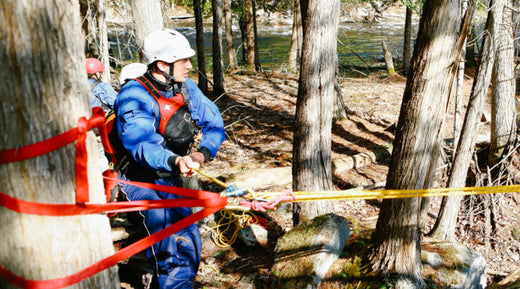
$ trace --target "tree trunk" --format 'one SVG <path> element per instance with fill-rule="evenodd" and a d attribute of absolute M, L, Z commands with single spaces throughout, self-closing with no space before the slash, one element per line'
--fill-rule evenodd
<path fill-rule="evenodd" d="M 413 10 L 409 7 L 407 5 L 406 10 L 405 24 L 404 35 L 403 60 L 403 71 L 404 75 L 407 75 L 409 69 L 411 57 L 412 57 L 412 28 Z"/>
<path fill-rule="evenodd" d="M 155 30 L 163 28 L 164 26 L 160 0 L 130 0 L 132 10 L 132 14 L 135 26 L 136 34 L 136 41 L 137 47 L 141 50 L 143 46 L 143 42 L 145 37 L 151 32 Z M 142 54 L 140 57 L 142 58 Z"/>
<path fill-rule="evenodd" d="M 0 12 L 0 62 L 3 66 L 2 73 L 3 84 L 0 89 L 0 150 L 15 148 L 43 141 L 76 127 L 80 116 L 90 117 L 89 91 L 84 68 L 84 43 L 82 38 L 78 2 L 61 0 L 24 1 L 3 0 Z M 0 207 L 2 244 L 0 248 L 0 265 L 25 279 L 38 280 L 59 278 L 72 274 L 112 254 L 113 250 L 109 222 L 106 215 L 98 214 L 67 217 L 58 217 L 23 214 Z M 75 145 L 68 145 L 47 154 L 23 161 L 0 165 L 0 191 L 16 198 L 34 202 L 59 204 L 75 202 Z M 90 194 L 90 202 L 103 203 L 105 199 L 101 175 L 98 168 L 97 148 L 94 133 L 90 132 L 87 138 L 87 150 L 89 155 L 88 170 Z M 68 288 L 120 288 L 116 268 L 112 267 Z M 0 288 L 16 288 L 5 280 L 0 278 Z"/>
<path fill-rule="evenodd" d="M 85 53 L 87 57 L 90 57 L 100 59 L 104 66 L 105 70 L 100 79 L 105 82 L 110 83 L 110 63 L 109 54 L 108 31 L 105 18 L 106 14 L 105 4 L 104 0 L 80 0 L 80 15 L 82 19 L 82 31 L 85 41 Z"/>
<path fill-rule="evenodd" d="M 440 154 L 442 136 L 441 131 L 450 92 L 456 70 L 456 63 L 461 52 L 460 43 L 466 35 L 460 31 L 461 23 L 460 14 L 453 11 L 460 11 L 458 0 L 428 0 L 425 4 L 406 87 L 394 141 L 392 159 L 386 185 L 387 189 L 419 189 L 431 187 L 435 176 L 437 161 Z M 372 269 L 376 272 L 384 274 L 400 274 L 419 287 L 423 285 L 422 276 L 422 267 L 420 259 L 421 245 L 420 211 L 422 199 L 418 198 L 383 200 L 373 239 L 373 247 L 369 257 Z"/>
<path fill-rule="evenodd" d="M 244 0 L 244 9 L 245 17 L 244 15 L 245 23 L 246 45 L 247 46 L 246 55 L 246 61 L 247 69 L 253 70 L 255 65 L 255 55 L 254 50 L 255 52 L 254 44 L 255 42 L 254 27 L 253 10 L 254 0 Z"/>
<path fill-rule="evenodd" d="M 383 40 L 382 43 L 382 47 L 384 55 L 384 58 L 387 69 L 387 75 L 390 76 L 394 75 L 395 74 L 395 70 L 394 66 L 391 52 L 388 49 L 385 42 Z"/>
<path fill-rule="evenodd" d="M 212 42 L 212 50 L 213 72 L 213 94 L 214 98 L 218 98 L 225 93 L 224 84 L 223 62 L 222 59 L 222 14 L 223 16 L 222 7 L 222 0 L 212 0 L 213 25 Z"/>
<path fill-rule="evenodd" d="M 294 13 L 293 20 L 291 41 L 289 53 L 288 64 L 288 70 L 291 72 L 297 72 L 298 68 L 297 63 L 298 58 L 301 57 L 302 37 L 302 31 L 301 8 L 299 0 L 294 0 Z"/>
<path fill-rule="evenodd" d="M 252 1 L 253 5 L 252 8 L 253 14 L 253 18 L 254 46 L 254 57 L 255 71 L 259 71 L 258 72 L 262 71 L 262 67 L 261 67 L 259 50 L 258 39 L 257 27 L 256 12 L 256 4 L 255 0 Z"/>
<path fill-rule="evenodd" d="M 334 96 L 335 71 L 337 64 L 337 34 L 339 19 L 339 0 L 325 2 L 317 0 L 303 0 L 302 5 L 302 11 L 306 11 L 304 20 L 304 33 L 301 70 L 299 81 L 293 149 L 294 156 L 293 173 L 293 189 L 299 191 L 320 191 L 332 189 L 331 159 L 331 133 L 332 111 Z M 293 222 L 296 224 L 310 220 L 317 216 L 335 211 L 332 202 L 326 201 L 318 202 L 296 203 Z"/>
<path fill-rule="evenodd" d="M 497 30 L 501 20 L 502 10 L 504 6 L 505 0 L 496 0 L 489 3 L 491 9 L 488 14 L 486 29 L 480 61 L 473 85 L 471 94 L 460 138 L 455 155 L 448 181 L 448 187 L 464 187 L 466 183 L 467 173 L 474 150 L 479 124 L 481 118 L 483 106 L 488 92 L 494 60 L 495 51 L 494 44 L 494 36 Z M 462 196 L 452 196 L 446 200 L 446 205 L 440 212 L 433 229 L 431 235 L 436 238 L 444 240 L 454 240 L 458 213 Z"/>
<path fill-rule="evenodd" d="M 225 29 L 226 39 L 228 56 L 229 60 L 229 70 L 234 71 L 238 69 L 238 64 L 236 56 L 234 41 L 233 40 L 232 23 L 231 0 L 224 0 L 224 9 Z"/>
<path fill-rule="evenodd" d="M 194 14 L 195 16 L 196 34 L 197 59 L 198 65 L 198 86 L 204 94 L 208 95 L 208 80 L 207 78 L 205 57 L 204 44 L 203 24 L 201 6 L 201 0 L 193 0 Z"/>
<path fill-rule="evenodd" d="M 339 81 L 339 70 L 337 62 L 336 64 L 336 68 L 334 86 L 335 94 L 333 108 L 333 123 L 335 123 L 344 119 L 348 119 L 348 109 L 343 99 L 341 88 Z"/>
<path fill-rule="evenodd" d="M 101 55 L 101 62 L 103 63 L 104 69 L 103 76 L 102 74 L 101 80 L 108 83 L 111 83 L 111 74 L 109 52 L 108 30 L 106 20 L 106 15 L 105 0 L 98 0 L 98 15 L 97 13 L 99 39 Z"/>
<path fill-rule="evenodd" d="M 97 9 L 97 0 L 79 0 L 80 8 L 80 14 L 82 26 L 82 33 L 85 40 L 85 53 L 87 57 L 98 58 L 100 54 L 96 37 L 96 20 L 95 16 Z"/>
<path fill-rule="evenodd" d="M 489 161 L 491 167 L 500 160 L 506 147 L 511 145 L 516 138 L 516 121 L 515 92 L 514 49 L 514 34 L 512 13 L 513 1 L 507 0 L 503 12 L 502 23 L 498 28 L 496 40 L 496 56 L 493 77 L 491 125 L 491 139 Z"/>
<path fill-rule="evenodd" d="M 463 106 L 463 89 L 465 69 L 465 55 L 467 43 L 467 39 L 463 43 L 463 48 L 458 66 L 456 88 L 455 102 L 454 121 L 454 129 L 453 152 L 456 152 L 457 146 L 459 140 L 463 122 L 461 117 Z M 468 0 L 463 0 L 461 14 L 462 16 L 466 12 L 468 4 Z"/>

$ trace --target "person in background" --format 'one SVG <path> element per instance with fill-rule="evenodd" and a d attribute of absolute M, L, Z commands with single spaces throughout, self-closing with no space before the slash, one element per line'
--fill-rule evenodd
<path fill-rule="evenodd" d="M 125 65 L 121 70 L 119 77 L 119 82 L 120 88 L 125 84 L 131 80 L 143 75 L 147 70 L 147 66 L 145 64 L 141 63 L 130 63 L 132 64 Z"/>
<path fill-rule="evenodd" d="M 217 106 L 205 96 L 195 83 L 188 78 L 188 72 L 193 68 L 190 59 L 195 53 L 185 36 L 173 29 L 162 29 L 152 32 L 144 39 L 143 50 L 147 65 L 147 72 L 141 77 L 130 81 L 122 86 L 115 103 L 116 125 L 119 138 L 130 161 L 120 177 L 126 180 L 181 187 L 183 183 L 182 179 L 196 175 L 195 170 L 214 158 L 225 137 L 223 120 Z M 146 254 L 154 270 L 158 288 L 193 288 L 193 283 L 199 266 L 202 243 L 200 233 L 196 224 L 192 224 L 148 248 Z M 142 211 L 146 233 L 151 234 L 167 227 L 192 213 L 191 208 L 183 207 Z M 122 189 L 130 201 L 145 200 L 175 199 L 180 196 L 125 184 Z M 195 136 L 201 131 L 202 135 L 197 149 L 192 148 Z"/>
<path fill-rule="evenodd" d="M 117 93 L 111 85 L 100 80 L 101 75 L 104 71 L 103 64 L 98 59 L 94 58 L 87 58 L 85 64 L 86 69 L 88 76 L 88 83 L 90 87 L 90 99 L 91 107 L 102 107 L 105 112 L 112 110 Z"/>

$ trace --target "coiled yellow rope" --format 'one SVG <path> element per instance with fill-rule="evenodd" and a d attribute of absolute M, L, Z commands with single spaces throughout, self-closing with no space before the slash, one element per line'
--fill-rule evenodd
<path fill-rule="evenodd" d="M 258 222 L 257 216 L 253 212 L 249 211 L 242 211 L 242 214 L 236 214 L 227 209 L 223 209 L 219 212 L 221 216 L 216 225 L 210 228 L 202 234 L 203 238 L 208 232 L 213 232 L 212 238 L 216 245 L 220 247 L 225 248 L 231 246 L 236 240 L 238 236 L 238 232 L 244 227 Z"/>

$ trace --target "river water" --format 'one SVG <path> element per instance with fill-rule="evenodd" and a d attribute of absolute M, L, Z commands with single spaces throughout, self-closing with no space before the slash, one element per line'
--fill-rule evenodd
<path fill-rule="evenodd" d="M 404 18 L 403 21 L 394 21 L 391 25 L 378 23 L 371 24 L 365 23 L 340 23 L 338 33 L 338 58 L 340 65 L 372 66 L 383 61 L 382 40 L 386 43 L 394 58 L 402 58 L 404 27 Z M 283 68 L 287 66 L 292 30 L 291 25 L 284 24 L 270 26 L 262 25 L 258 27 L 258 41 L 261 64 L 264 70 Z M 175 28 L 184 34 L 188 39 L 193 47 L 195 47 L 195 26 L 193 20 L 176 20 Z M 116 59 L 126 61 L 133 57 L 129 52 L 135 53 L 135 48 L 131 47 L 122 49 L 116 45 L 116 40 L 113 35 L 111 39 L 113 52 Z M 212 39 L 212 29 L 210 25 L 204 27 L 205 53 L 207 62 L 211 63 Z M 242 60 L 240 45 L 240 33 L 239 29 L 234 29 L 235 47 L 237 54 L 238 62 Z M 223 53 L 224 64 L 227 65 L 227 56 L 225 42 Z M 192 59 L 196 66 L 196 56 Z M 211 64 L 208 64 L 208 69 L 211 69 Z M 127 39 L 126 43 L 133 43 Z"/>

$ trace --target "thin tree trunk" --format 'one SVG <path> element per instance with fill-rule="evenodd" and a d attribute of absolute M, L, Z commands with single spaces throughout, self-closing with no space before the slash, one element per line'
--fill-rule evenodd
<path fill-rule="evenodd" d="M 109 48 L 108 34 L 108 30 L 106 20 L 106 15 L 105 0 L 98 0 L 98 12 L 97 16 L 98 24 L 98 28 L 101 57 L 101 61 L 104 66 L 104 71 L 101 80 L 108 83 L 111 83 L 111 76 Z"/>
<path fill-rule="evenodd" d="M 254 31 L 253 29 L 254 35 L 254 57 L 255 71 L 259 71 L 258 72 L 262 71 L 262 67 L 261 67 L 259 50 L 258 39 L 257 27 L 256 12 L 256 1 L 252 0 L 252 4 L 253 4 L 252 8 L 253 14 L 252 13 L 253 19 L 253 25 Z"/>
<path fill-rule="evenodd" d="M 460 62 L 459 60 L 458 67 L 456 89 L 455 101 L 454 124 L 454 142 L 453 152 L 456 152 L 457 146 L 460 136 L 462 125 L 462 120 L 461 113 L 462 115 L 463 97 L 463 90 L 465 67 L 465 55 L 467 43 L 467 38 L 464 42 Z M 461 12 L 463 16 L 466 11 L 468 4 L 468 0 L 464 0 L 462 4 L 462 10 Z"/>
<path fill-rule="evenodd" d="M 296 72 L 298 68 L 297 65 L 297 61 L 301 54 L 302 40 L 302 31 L 301 8 L 299 0 L 294 0 L 294 10 L 291 41 L 289 53 L 288 64 L 288 70 L 291 72 Z"/>
<path fill-rule="evenodd" d="M 494 36 L 497 30 L 505 2 L 505 0 L 494 0 L 489 3 L 491 10 L 489 11 L 486 26 L 486 33 L 484 36 L 483 46 L 480 61 L 473 85 L 469 103 L 466 113 L 463 127 L 448 181 L 448 187 L 456 188 L 465 186 L 468 169 L 473 153 L 481 115 L 484 103 L 488 92 L 495 55 L 495 51 Z M 441 211 L 432 231 L 431 235 L 436 238 L 444 240 L 454 240 L 455 234 L 456 222 L 462 196 L 453 196 L 448 201 L 445 208 Z"/>
<path fill-rule="evenodd" d="M 15 148 L 43 141 L 76 127 L 80 116 L 89 117 L 91 109 L 88 100 L 88 88 L 84 66 L 84 46 L 81 34 L 78 2 L 61 0 L 24 1 L 3 0 L 0 11 L 0 59 L 3 83 L 0 87 L 0 150 Z M 0 248 L 0 265 L 15 274 L 30 280 L 42 280 L 64 277 L 77 272 L 113 253 L 109 221 L 106 215 L 99 214 L 65 217 L 57 217 L 22 214 L 0 206 L 2 244 Z M 75 203 L 75 145 L 68 145 L 47 154 L 23 161 L 0 165 L 0 187 L 2 192 L 18 199 L 43 203 Z M 101 175 L 98 168 L 97 148 L 94 133 L 90 132 L 87 137 L 88 167 L 90 202 L 103 203 L 105 199 Z M 120 288 L 116 268 L 112 267 L 68 288 Z M 16 288 L 0 277 L 0 288 Z"/>
<path fill-rule="evenodd" d="M 224 84 L 223 64 L 222 57 L 222 35 L 221 31 L 222 23 L 222 0 L 212 0 L 213 25 L 212 42 L 212 49 L 213 71 L 213 96 L 217 98 L 225 93 Z"/>
<path fill-rule="evenodd" d="M 201 0 L 193 0 L 194 13 L 195 17 L 196 31 L 196 45 L 197 49 L 198 75 L 198 86 L 204 94 L 208 95 L 208 80 L 207 78 L 205 57 L 204 44 L 203 24 L 201 6 Z"/>
<path fill-rule="evenodd" d="M 461 44 L 465 36 L 465 32 L 461 33 L 461 15 L 452 11 L 459 11 L 459 0 L 427 0 L 425 4 L 406 87 L 394 141 L 392 159 L 386 185 L 387 189 L 419 189 L 431 187 L 435 176 L 442 139 L 442 125 L 446 111 L 445 110 L 456 71 L 456 62 L 460 56 Z M 422 275 L 422 266 L 420 258 L 422 235 L 420 225 L 422 202 L 421 198 L 405 198 L 407 199 L 384 200 L 373 237 L 373 248 L 369 256 L 371 267 L 374 271 L 383 274 L 399 274 L 417 287 L 423 286 Z"/>
<path fill-rule="evenodd" d="M 412 55 L 412 28 L 413 10 L 409 7 L 407 5 L 406 10 L 405 25 L 404 36 L 403 59 L 403 69 L 404 75 L 407 75 Z"/>
<path fill-rule="evenodd" d="M 385 42 L 383 40 L 382 42 L 382 46 L 385 62 L 387 69 L 387 75 L 390 76 L 394 75 L 395 74 L 395 70 L 394 66 L 391 52 L 388 49 Z"/>
<path fill-rule="evenodd" d="M 297 100 L 293 150 L 294 155 L 293 176 L 293 189 L 300 191 L 319 191 L 332 189 L 331 158 L 331 130 L 333 101 L 334 97 L 335 70 L 337 66 L 337 34 L 339 19 L 339 0 L 325 2 L 317 0 L 302 0 L 302 12 L 306 10 L 304 21 L 304 35 L 302 55 L 302 61 Z M 299 203 L 294 204 L 293 223 L 297 224 L 334 211 L 333 202 L 327 201 Z"/>
<path fill-rule="evenodd" d="M 229 60 L 229 70 L 234 71 L 238 69 L 238 64 L 234 45 L 232 27 L 232 19 L 231 4 L 231 0 L 224 0 L 224 9 L 225 29 L 226 39 L 228 56 Z"/>
<path fill-rule="evenodd" d="M 245 24 L 246 42 L 247 46 L 246 55 L 246 61 L 247 69 L 253 70 L 255 65 L 255 50 L 254 46 L 255 40 L 254 27 L 253 10 L 254 0 L 244 0 L 245 19 Z"/>
<path fill-rule="evenodd" d="M 496 56 L 493 77 L 491 125 L 491 137 L 489 161 L 491 167 L 501 159 L 504 151 L 516 138 L 516 119 L 515 92 L 514 47 L 514 34 L 512 14 L 513 0 L 507 0 L 503 12 L 502 23 L 498 28 L 496 42 Z"/>
<path fill-rule="evenodd" d="M 334 106 L 333 113 L 333 123 L 344 119 L 348 119 L 348 109 L 343 99 L 341 88 L 339 81 L 339 70 L 337 62 L 336 64 L 336 69 L 334 85 L 335 95 L 333 108 Z"/>

